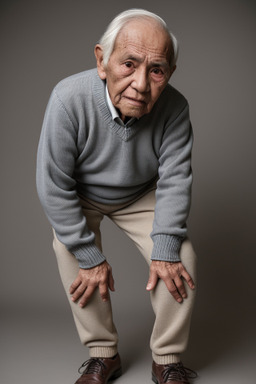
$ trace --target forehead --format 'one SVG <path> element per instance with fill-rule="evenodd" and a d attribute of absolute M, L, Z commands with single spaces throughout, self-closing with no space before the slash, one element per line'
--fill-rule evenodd
<path fill-rule="evenodd" d="M 134 20 L 129 22 L 122 28 L 117 37 L 114 48 L 113 53 L 123 55 L 131 53 L 135 53 L 139 55 L 146 56 L 154 60 L 161 59 L 161 60 L 166 59 L 168 62 L 171 48 L 171 40 L 168 34 L 155 20 L 151 19 L 142 19 L 140 20 Z"/>

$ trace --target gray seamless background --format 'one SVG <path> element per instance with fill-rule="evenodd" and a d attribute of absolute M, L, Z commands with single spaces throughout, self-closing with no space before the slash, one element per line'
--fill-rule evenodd
<path fill-rule="evenodd" d="M 51 246 L 52 234 L 37 197 L 35 186 L 35 167 L 37 146 L 46 105 L 52 88 L 62 78 L 95 66 L 93 49 L 111 19 L 120 12 L 131 7 L 145 8 L 163 17 L 180 42 L 180 52 L 177 69 L 171 81 L 189 100 L 195 137 L 193 157 L 194 178 L 192 207 L 189 222 L 189 233 L 198 255 L 198 293 L 189 348 L 184 357 L 186 363 L 199 371 L 202 383 L 255 383 L 255 311 L 255 199 L 256 193 L 255 170 L 255 79 L 256 57 L 255 51 L 256 3 L 252 0 L 191 0 L 125 1 L 46 0 L 42 1 L 22 0 L 0 1 L 1 77 L 1 163 L 1 246 L 2 254 L 0 290 L 1 310 L 1 339 L 0 382 L 4 384 L 15 383 L 73 383 L 76 378 L 76 369 L 87 356 L 77 336 L 72 317 L 58 274 L 56 262 Z M 120 335 L 120 349 L 124 360 L 125 374 L 115 382 L 121 383 L 150 383 L 150 352 L 148 344 L 153 318 L 148 294 L 145 290 L 148 274 L 147 267 L 133 244 L 108 221 L 103 222 L 103 243 L 106 255 L 113 268 L 117 291 L 112 295 L 115 316 Z"/>

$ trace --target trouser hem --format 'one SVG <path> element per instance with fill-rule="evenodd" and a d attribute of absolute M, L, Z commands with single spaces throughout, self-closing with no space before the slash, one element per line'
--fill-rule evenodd
<path fill-rule="evenodd" d="M 161 355 L 156 355 L 155 353 L 152 353 L 153 360 L 154 360 L 156 364 L 164 365 L 168 364 L 172 364 L 179 363 L 180 361 L 180 354 Z"/>
<path fill-rule="evenodd" d="M 117 347 L 90 347 L 89 349 L 89 353 L 90 357 L 103 358 L 111 358 L 115 356 L 118 352 Z"/>

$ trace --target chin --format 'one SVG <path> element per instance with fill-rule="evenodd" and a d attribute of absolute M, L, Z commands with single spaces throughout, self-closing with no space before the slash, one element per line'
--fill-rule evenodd
<path fill-rule="evenodd" d="M 130 118 L 134 117 L 138 119 L 145 115 L 145 114 L 150 113 L 147 110 L 143 109 L 144 110 L 139 110 L 135 108 L 136 109 L 128 109 L 124 110 L 124 112 L 121 111 L 121 113 L 123 116 L 132 117 Z"/>

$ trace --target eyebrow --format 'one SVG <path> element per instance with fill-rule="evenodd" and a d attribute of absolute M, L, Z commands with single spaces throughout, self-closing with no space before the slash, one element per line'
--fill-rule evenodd
<path fill-rule="evenodd" d="M 131 54 L 131 55 L 124 56 L 122 59 L 122 61 L 130 60 L 139 62 L 140 63 L 144 62 L 143 61 L 143 59 L 138 56 L 135 56 Z M 154 62 L 150 63 L 150 67 L 169 67 L 169 64 L 167 60 L 166 61 Z"/>

